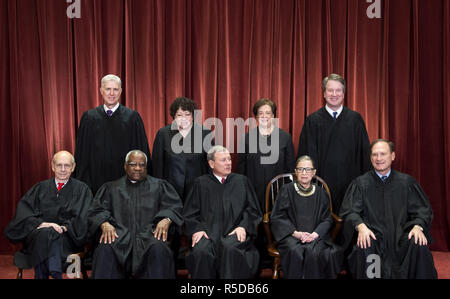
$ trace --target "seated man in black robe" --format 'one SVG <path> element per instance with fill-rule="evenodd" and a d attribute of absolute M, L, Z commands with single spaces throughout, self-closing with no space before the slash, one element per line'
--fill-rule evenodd
<path fill-rule="evenodd" d="M 284 277 L 290 279 L 320 279 L 324 278 L 329 279 L 336 278 L 342 267 L 343 251 L 332 242 L 329 231 L 334 222 L 330 210 L 330 200 L 325 190 L 311 183 L 316 171 L 312 159 L 308 156 L 302 156 L 297 161 L 297 166 L 295 170 L 296 178 L 294 182 L 284 185 L 278 194 L 274 205 L 271 217 L 271 229 L 278 245 Z"/>
<path fill-rule="evenodd" d="M 168 246 L 169 227 L 173 221 L 178 227 L 182 225 L 182 205 L 181 200 L 174 188 L 167 181 L 155 178 L 147 175 L 147 156 L 139 150 L 133 150 L 127 154 L 124 166 L 126 175 L 118 180 L 104 184 L 97 193 L 88 215 L 90 233 L 97 236 L 101 233 L 97 247 L 94 252 L 93 263 L 93 278 L 108 278 L 112 279 L 127 278 L 147 278 L 152 279 L 175 278 L 175 269 L 172 250 Z"/>
<path fill-rule="evenodd" d="M 192 248 L 186 256 L 186 265 L 193 279 L 216 279 L 253 278 L 258 270 L 259 254 L 254 245 L 258 225 L 262 218 L 262 213 L 253 188 L 245 176 L 231 173 L 231 157 L 229 151 L 222 146 L 215 146 L 209 150 L 207 155 L 208 163 L 212 170 L 212 174 L 207 174 L 197 178 L 186 200 L 183 212 L 187 236 L 192 238 Z"/>
<path fill-rule="evenodd" d="M 344 220 L 343 233 L 347 242 L 351 239 L 355 231 L 358 231 L 357 242 L 348 258 L 349 268 L 354 278 L 410 278 L 437 278 L 432 255 L 427 245 L 431 241 L 430 230 L 433 214 L 428 198 L 416 180 L 408 175 L 391 169 L 391 165 L 395 158 L 394 144 L 386 140 L 380 139 L 372 142 L 370 158 L 374 169 L 355 179 L 350 185 L 347 191 L 339 214 Z"/>
<path fill-rule="evenodd" d="M 14 219 L 9 223 L 5 231 L 6 238 L 15 243 L 22 242 L 24 247 L 21 252 L 16 254 L 14 262 L 16 266 L 23 269 L 34 267 L 36 279 L 48 279 L 50 275 L 56 279 L 61 279 L 64 263 L 71 253 L 83 251 L 88 229 L 87 224 L 87 212 L 92 200 L 92 193 L 86 184 L 70 177 L 75 167 L 74 157 L 68 151 L 60 151 L 53 156 L 52 167 L 55 177 L 38 183 L 29 190 L 18 203 Z"/>

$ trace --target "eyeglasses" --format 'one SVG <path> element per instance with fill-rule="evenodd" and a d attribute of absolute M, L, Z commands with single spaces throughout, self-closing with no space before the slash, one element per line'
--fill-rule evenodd
<path fill-rule="evenodd" d="M 309 168 L 298 167 L 300 168 L 295 168 L 295 170 L 301 173 L 304 171 L 307 173 L 312 173 L 310 172 L 316 168 L 312 168 L 308 167 Z"/>
<path fill-rule="evenodd" d="M 130 162 L 126 164 L 129 164 L 127 165 L 133 168 L 136 168 L 138 165 L 140 168 L 144 168 L 146 167 L 146 163 L 138 163 L 134 162 Z"/>

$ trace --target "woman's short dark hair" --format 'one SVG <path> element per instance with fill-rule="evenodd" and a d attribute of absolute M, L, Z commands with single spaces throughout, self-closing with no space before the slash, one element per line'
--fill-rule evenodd
<path fill-rule="evenodd" d="M 276 116 L 276 112 L 277 108 L 276 104 L 272 101 L 266 98 L 262 98 L 256 102 L 253 107 L 253 112 L 256 119 L 258 112 L 259 108 L 265 105 L 271 106 L 270 107 L 275 118 Z"/>
<path fill-rule="evenodd" d="M 180 107 L 183 111 L 189 111 L 193 116 L 194 114 L 194 110 L 196 110 L 196 105 L 194 101 L 188 98 L 184 97 L 179 97 L 174 100 L 174 101 L 170 106 L 170 114 L 173 119 L 175 118 L 176 113 Z"/>

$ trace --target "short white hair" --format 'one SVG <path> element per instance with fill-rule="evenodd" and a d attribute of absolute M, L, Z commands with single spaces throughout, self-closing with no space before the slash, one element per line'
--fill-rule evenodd
<path fill-rule="evenodd" d="M 119 87 L 121 87 L 121 79 L 117 76 L 113 74 L 109 74 L 105 76 L 104 76 L 101 81 L 101 87 L 103 87 L 104 86 L 106 82 L 113 81 L 117 83 L 118 83 Z"/>
<path fill-rule="evenodd" d="M 132 154 L 137 155 L 135 154 L 140 154 L 144 156 L 145 158 L 146 165 L 148 163 L 148 159 L 146 154 L 143 152 L 139 150 L 133 150 L 129 152 L 128 153 L 125 158 L 125 163 L 127 164 L 129 161 L 129 159 Z"/>
<path fill-rule="evenodd" d="M 225 147 L 221 145 L 214 145 L 207 153 L 207 161 L 214 161 L 215 159 L 215 153 L 220 152 L 229 152 L 229 150 Z"/>

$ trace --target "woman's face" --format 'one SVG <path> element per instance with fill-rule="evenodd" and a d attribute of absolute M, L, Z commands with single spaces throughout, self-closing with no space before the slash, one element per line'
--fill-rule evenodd
<path fill-rule="evenodd" d="M 274 116 L 274 115 L 270 106 L 268 105 L 264 105 L 260 107 L 257 112 L 257 116 L 258 126 L 269 129 L 270 128 L 272 124 L 272 120 Z"/>
<path fill-rule="evenodd" d="M 190 127 L 192 125 L 193 121 L 193 116 L 191 112 L 187 110 L 182 110 L 182 108 L 180 107 L 175 114 L 175 120 L 180 131 L 181 130 L 186 129 Z"/>
<path fill-rule="evenodd" d="M 310 184 L 312 179 L 316 172 L 311 161 L 305 160 L 298 162 L 295 172 L 296 170 L 296 175 L 298 180 L 302 186 L 304 186 L 308 187 Z"/>

